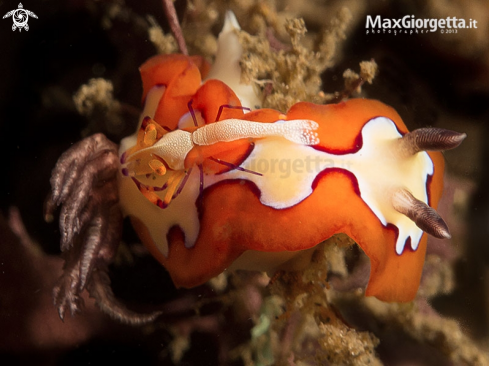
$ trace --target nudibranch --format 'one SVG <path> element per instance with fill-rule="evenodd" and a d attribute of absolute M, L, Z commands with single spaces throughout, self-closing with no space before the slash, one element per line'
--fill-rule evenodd
<path fill-rule="evenodd" d="M 241 52 L 235 31 L 238 26 L 233 16 L 228 14 L 224 29 L 219 38 L 219 53 L 212 69 L 200 58 L 181 55 L 159 55 L 148 60 L 141 68 L 144 107 L 136 133 L 122 140 L 120 145 L 119 194 L 123 214 L 130 217 L 139 236 L 150 251 L 168 270 L 176 286 L 191 287 L 201 284 L 229 268 L 240 268 L 272 271 L 284 267 L 293 268 L 318 244 L 337 233 L 345 233 L 361 247 L 371 261 L 371 272 L 366 294 L 387 301 L 405 302 L 413 299 L 419 285 L 426 249 L 427 233 L 439 238 L 450 238 L 448 228 L 435 210 L 442 193 L 444 162 L 440 151 L 458 146 L 466 135 L 446 130 L 429 128 L 409 132 L 396 111 L 376 100 L 354 99 L 332 105 L 317 105 L 305 102 L 297 103 L 285 113 L 270 109 L 260 109 L 260 98 L 251 86 L 240 84 L 239 60 Z"/>

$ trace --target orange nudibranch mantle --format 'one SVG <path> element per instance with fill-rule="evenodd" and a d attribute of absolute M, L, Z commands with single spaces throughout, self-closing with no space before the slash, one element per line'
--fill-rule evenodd
<path fill-rule="evenodd" d="M 241 107 L 240 100 L 226 84 L 217 80 L 201 81 L 201 73 L 206 73 L 207 65 L 200 59 L 177 55 L 153 57 L 141 67 L 145 106 L 142 118 L 148 116 L 166 131 L 158 128 L 158 135 L 143 122 L 138 134 L 121 141 L 121 161 L 124 166 L 154 159 L 164 166 L 165 174 L 142 170 L 139 165 L 130 175 L 124 167 L 121 176 L 121 205 L 126 215 L 130 216 L 138 234 L 150 251 L 168 270 L 176 286 L 191 287 L 201 284 L 228 268 L 245 252 L 299 252 L 313 247 L 337 233 L 346 233 L 362 248 L 371 261 L 371 272 L 366 294 L 387 301 L 405 302 L 413 300 L 419 286 L 426 250 L 427 236 L 391 207 L 390 194 L 399 188 L 407 189 L 418 199 L 436 209 L 442 191 L 444 163 L 440 152 L 420 152 L 410 157 L 396 152 L 396 143 L 408 130 L 395 110 L 375 100 L 353 99 L 333 105 L 317 105 L 305 102 L 297 103 L 285 114 L 269 109 L 260 109 L 246 113 Z M 246 127 L 252 121 L 267 125 L 263 137 L 245 137 L 230 141 L 222 140 L 228 131 L 216 124 L 218 133 L 209 145 L 202 146 L 195 142 L 195 131 L 214 124 L 223 122 Z M 313 133 L 317 139 L 312 143 L 299 143 L 282 130 L 298 134 Z M 170 151 L 163 144 L 167 141 L 183 141 L 189 147 Z M 188 102 L 199 126 L 191 128 Z M 173 160 L 169 162 L 158 151 L 168 151 Z M 126 163 L 130 154 L 143 158 L 133 159 L 136 163 Z M 144 136 L 157 136 L 148 144 Z M 161 208 L 164 200 L 170 201 L 167 208 Z M 173 187 L 170 195 L 165 196 L 167 187 Z"/>

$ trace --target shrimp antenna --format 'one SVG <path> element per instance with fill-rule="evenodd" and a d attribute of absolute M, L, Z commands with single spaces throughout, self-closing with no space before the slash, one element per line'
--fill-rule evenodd
<path fill-rule="evenodd" d="M 220 119 L 220 117 L 224 108 L 235 109 L 241 109 L 241 110 L 250 112 L 251 110 L 251 108 L 240 106 L 225 105 L 221 105 L 219 108 L 217 116 L 215 122 L 219 121 Z"/>
<path fill-rule="evenodd" d="M 193 168 L 191 167 L 186 173 L 174 195 L 172 199 L 175 199 L 182 191 L 185 185 L 188 180 Z"/>
<path fill-rule="evenodd" d="M 213 161 L 223 165 L 231 168 L 234 169 L 252 174 L 260 176 L 263 176 L 263 174 L 258 172 L 253 171 L 245 168 L 243 168 L 232 163 L 224 161 L 220 159 L 215 158 L 211 156 L 211 157 L 208 158 Z"/>
<path fill-rule="evenodd" d="M 198 124 L 194 109 L 193 110 L 192 103 L 193 105 L 193 100 L 190 100 L 187 105 L 190 113 L 192 117 L 195 127 L 198 127 Z"/>

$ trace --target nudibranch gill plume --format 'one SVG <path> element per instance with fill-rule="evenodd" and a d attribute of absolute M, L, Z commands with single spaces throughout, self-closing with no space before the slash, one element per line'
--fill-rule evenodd
<path fill-rule="evenodd" d="M 353 99 L 332 105 L 318 105 L 306 102 L 297 103 L 285 113 L 270 109 L 259 108 L 260 98 L 252 86 L 240 84 L 239 60 L 241 52 L 235 31 L 238 26 L 233 16 L 228 15 L 225 27 L 219 38 L 219 53 L 212 69 L 201 57 L 179 55 L 159 55 L 148 60 L 141 68 L 144 107 L 136 134 L 123 139 L 120 144 L 119 195 L 123 214 L 130 217 L 138 234 L 153 255 L 166 267 L 176 286 L 192 287 L 203 283 L 229 268 L 274 271 L 285 266 L 291 268 L 318 244 L 337 233 L 345 233 L 361 247 L 371 260 L 371 272 L 366 294 L 387 301 L 411 301 L 419 285 L 426 249 L 427 233 L 439 238 L 450 238 L 447 226 L 435 210 L 442 193 L 444 161 L 440 151 L 457 147 L 466 135 L 432 127 L 409 132 L 397 112 L 379 101 L 364 99 Z"/>

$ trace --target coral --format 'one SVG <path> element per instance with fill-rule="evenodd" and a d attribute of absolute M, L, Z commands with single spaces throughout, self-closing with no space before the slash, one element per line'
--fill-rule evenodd
<path fill-rule="evenodd" d="M 255 362 L 266 354 L 268 362 L 259 364 L 286 364 L 286 360 L 298 362 L 302 365 L 316 364 L 318 362 L 347 365 L 383 364 L 378 357 L 375 348 L 382 342 L 386 342 L 393 333 L 407 337 L 421 344 L 428 344 L 456 364 L 484 365 L 489 361 L 486 354 L 477 347 L 470 338 L 464 335 L 457 322 L 439 316 L 422 296 L 435 295 L 434 284 L 443 284 L 437 288 L 437 292 L 445 293 L 451 290 L 452 286 L 450 270 L 443 266 L 438 268 L 436 274 L 425 272 L 424 284 L 417 301 L 411 304 L 390 304 L 364 296 L 362 279 L 357 278 L 357 285 L 352 284 L 346 288 L 337 281 L 326 281 L 328 271 L 336 267 L 335 273 L 343 273 L 345 281 L 354 281 L 354 277 L 344 274 L 343 258 L 338 253 L 346 254 L 349 249 L 341 246 L 342 236 L 327 240 L 316 252 L 311 266 L 303 272 L 283 273 L 273 278 L 269 286 L 270 294 L 264 300 L 264 304 L 274 304 L 274 311 L 270 312 L 270 305 L 263 307 L 260 311 L 260 317 L 252 331 L 251 348 L 256 355 L 259 349 L 263 351 L 254 357 Z M 428 267 L 438 267 L 432 262 L 439 263 L 439 257 L 429 256 Z M 262 337 L 260 344 L 256 338 L 256 333 Z M 370 331 L 358 331 L 357 327 L 365 329 Z M 268 341 L 263 343 L 263 333 Z M 331 252 L 337 252 L 336 260 L 334 256 Z"/>
<path fill-rule="evenodd" d="M 166 54 L 175 53 L 177 50 L 177 44 L 174 37 L 170 34 L 165 34 L 160 26 L 155 21 L 154 17 L 148 15 L 148 20 L 150 24 L 148 31 L 148 33 L 150 40 L 154 45 L 158 54 Z"/>
<path fill-rule="evenodd" d="M 286 359 L 300 361 L 304 364 L 314 364 L 318 362 L 328 362 L 332 364 L 357 365 L 371 364 L 376 366 L 381 364 L 375 353 L 375 348 L 378 344 L 378 339 L 371 333 L 359 331 L 347 325 L 333 303 L 329 299 L 331 291 L 327 282 L 328 267 L 336 268 L 341 273 L 343 265 L 337 263 L 342 261 L 337 255 L 329 257 L 328 253 L 338 251 L 337 244 L 341 245 L 345 237 L 337 236 L 325 241 L 315 252 L 310 266 L 302 272 L 284 272 L 272 279 L 270 290 L 272 296 L 277 296 L 285 301 L 284 312 L 273 327 L 274 331 L 283 335 L 276 351 L 278 362 L 284 363 Z M 283 347 L 284 342 L 291 347 Z M 294 329 L 286 329 L 292 326 Z"/>
<path fill-rule="evenodd" d="M 274 108 L 285 112 L 294 104 L 300 101 L 307 101 L 320 103 L 337 101 L 339 93 L 327 94 L 321 91 L 322 85 L 320 75 L 327 69 L 333 66 L 338 45 L 346 38 L 345 31 L 351 18 L 351 14 L 347 8 L 342 8 L 331 22 L 330 26 L 316 37 L 315 46 L 311 49 L 303 45 L 303 38 L 307 31 L 303 19 L 290 19 L 285 22 L 285 29 L 290 38 L 291 46 L 281 45 L 282 49 L 276 51 L 270 46 L 270 41 L 277 41 L 273 38 L 266 39 L 262 36 L 253 36 L 244 32 L 240 32 L 240 41 L 244 48 L 243 56 L 241 61 L 242 71 L 242 81 L 246 83 L 254 82 L 265 87 L 264 107 Z M 361 78 L 371 83 L 376 71 L 375 63 L 361 63 Z M 357 80 L 350 72 L 344 76 L 347 81 L 347 92 L 343 93 L 342 97 L 347 98 L 353 91 L 360 92 L 360 83 L 351 89 L 352 79 Z"/>
<path fill-rule="evenodd" d="M 456 321 L 439 316 L 424 299 L 419 299 L 413 304 L 404 305 L 383 303 L 371 298 L 360 297 L 356 294 L 350 294 L 340 295 L 336 294 L 333 303 L 342 308 L 344 312 L 360 313 L 363 318 L 367 318 L 376 323 L 375 329 L 382 342 L 387 340 L 393 334 L 403 334 L 422 345 L 429 345 L 438 351 L 455 364 L 472 365 L 486 365 L 489 361 L 487 355 L 477 347 L 471 339 L 463 334 L 461 327 Z"/>
<path fill-rule="evenodd" d="M 104 124 L 109 132 L 118 131 L 121 127 L 121 104 L 113 96 L 113 86 L 110 81 L 102 78 L 94 78 L 89 80 L 87 84 L 82 85 L 73 96 L 73 101 L 78 112 L 82 115 L 88 117 L 92 125 L 86 128 L 82 135 L 86 136 L 93 130 L 95 126 Z"/>

